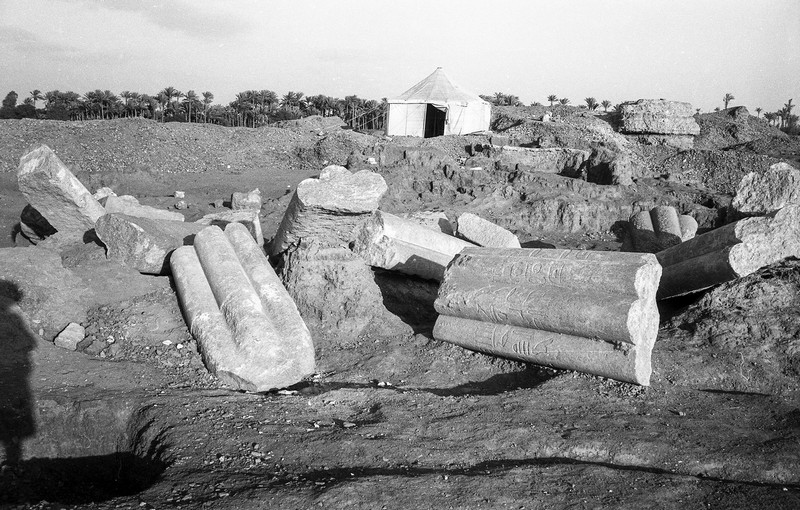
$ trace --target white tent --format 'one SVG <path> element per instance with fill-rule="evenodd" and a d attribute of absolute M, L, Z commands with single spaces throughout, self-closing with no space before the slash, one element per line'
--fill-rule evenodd
<path fill-rule="evenodd" d="M 452 83 L 440 67 L 427 77 L 415 85 L 397 98 L 388 99 L 388 115 L 386 131 L 387 136 L 411 136 L 428 137 L 455 134 L 461 135 L 489 130 L 491 111 L 491 105 L 476 95 L 467 92 Z"/>

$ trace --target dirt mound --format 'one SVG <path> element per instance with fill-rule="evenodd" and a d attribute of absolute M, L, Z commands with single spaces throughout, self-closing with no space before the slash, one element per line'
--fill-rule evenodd
<path fill-rule="evenodd" d="M 695 119 L 700 126 L 700 133 L 695 140 L 695 149 L 722 149 L 734 145 L 745 143 L 762 138 L 768 138 L 777 137 L 784 138 L 789 136 L 772 126 L 765 119 L 753 117 L 745 107 L 735 107 L 718 112 L 695 115 Z"/>
<path fill-rule="evenodd" d="M 320 165 L 316 158 L 306 160 L 298 149 L 310 147 L 319 139 L 317 133 L 275 127 L 253 128 L 231 128 L 208 124 L 163 123 L 142 119 L 126 119 L 74 122 L 23 119 L 19 120 L 0 120 L 0 172 L 15 171 L 23 154 L 41 144 L 49 145 L 74 174 L 106 172 L 162 174 L 167 173 L 201 173 L 222 170 L 236 172 L 274 167 L 299 168 Z M 343 151 L 329 156 L 343 158 L 330 163 L 344 164 L 347 155 Z"/>
<path fill-rule="evenodd" d="M 787 162 L 800 169 L 800 136 L 785 136 L 781 133 L 772 135 L 741 144 L 731 146 L 724 149 L 727 151 L 740 151 L 744 152 L 764 155 L 782 160 Z"/>
<path fill-rule="evenodd" d="M 274 127 L 292 129 L 317 132 L 322 131 L 335 131 L 346 127 L 345 123 L 339 116 L 325 117 L 317 115 L 305 117 L 299 119 L 280 121 L 270 125 Z"/>
<path fill-rule="evenodd" d="M 695 150 L 683 151 L 664 159 L 660 165 L 660 171 L 671 180 L 693 186 L 702 187 L 720 193 L 733 195 L 743 176 L 752 171 L 764 173 L 771 165 L 780 161 L 776 158 L 748 151 L 740 150 L 721 151 L 717 150 Z"/>
<path fill-rule="evenodd" d="M 726 391 L 761 392 L 774 394 L 789 393 L 800 390 L 800 261 L 795 259 L 774 264 L 746 277 L 722 285 L 714 289 L 680 315 L 673 318 L 667 327 L 664 340 L 658 343 L 676 360 L 661 372 L 668 380 L 682 380 L 685 384 Z"/>

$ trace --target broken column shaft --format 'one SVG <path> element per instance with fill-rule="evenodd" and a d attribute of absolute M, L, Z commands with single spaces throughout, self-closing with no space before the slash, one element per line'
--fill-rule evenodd
<path fill-rule="evenodd" d="M 224 233 L 216 226 L 209 227 L 196 234 L 193 251 L 205 278 L 201 278 L 193 257 L 186 252 L 192 248 L 183 247 L 173 253 L 171 265 L 189 326 L 198 339 L 210 370 L 222 372 L 229 383 L 242 389 L 261 391 L 288 386 L 296 383 L 314 371 L 314 350 L 310 335 L 297 309 L 245 227 L 237 223 L 230 223 Z M 231 335 L 226 335 L 217 317 L 221 317 Z M 212 294 L 214 307 L 209 297 L 206 285 Z"/>
<path fill-rule="evenodd" d="M 659 299 L 682 295 L 701 290 L 717 284 L 747 275 L 765 266 L 791 256 L 800 256 L 800 206 L 794 204 L 767 216 L 746 218 L 711 231 L 656 254 L 664 270 L 658 293 Z"/>
<path fill-rule="evenodd" d="M 430 229 L 408 220 L 377 210 L 373 216 L 359 227 L 356 233 L 353 251 L 360 255 L 369 265 L 429 279 L 441 280 L 446 266 L 463 248 L 476 246 L 471 243 Z"/>
<path fill-rule="evenodd" d="M 448 266 L 435 306 L 440 315 L 433 333 L 437 338 L 471 348 L 492 345 L 493 353 L 556 367 L 584 371 L 640 384 L 649 384 L 651 350 L 657 334 L 659 317 L 654 298 L 662 269 L 652 254 L 543 249 L 505 249 L 465 248 Z M 497 351 L 497 342 L 491 341 L 498 329 L 521 340 L 504 344 L 504 352 Z"/>

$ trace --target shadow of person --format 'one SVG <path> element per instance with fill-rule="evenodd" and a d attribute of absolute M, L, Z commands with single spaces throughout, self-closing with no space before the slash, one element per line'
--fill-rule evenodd
<path fill-rule="evenodd" d="M 20 290 L 14 283 L 0 280 L 0 439 L 4 452 L 4 458 L 0 458 L 0 463 L 13 467 L 20 463 L 22 456 L 22 441 L 34 435 L 36 429 L 33 410 L 33 399 L 30 387 L 31 364 L 30 353 L 36 346 L 36 336 L 28 325 L 17 303 L 22 297 Z"/>

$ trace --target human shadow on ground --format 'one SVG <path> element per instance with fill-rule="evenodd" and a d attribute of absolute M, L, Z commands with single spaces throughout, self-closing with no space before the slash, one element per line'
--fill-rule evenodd
<path fill-rule="evenodd" d="M 24 298 L 23 293 L 15 283 L 0 279 L 0 443 L 2 447 L 0 454 L 0 505 L 45 502 L 56 502 L 68 504 L 81 504 L 95 502 L 118 496 L 134 494 L 144 489 L 162 472 L 166 465 L 158 455 L 137 456 L 131 452 L 119 452 L 107 455 L 64 458 L 25 458 L 24 444 L 32 442 L 37 433 L 38 425 L 35 418 L 35 397 L 31 387 L 31 378 L 34 365 L 32 354 L 42 341 L 30 328 L 18 303 Z M 65 430 L 64 435 L 77 432 Z"/>

